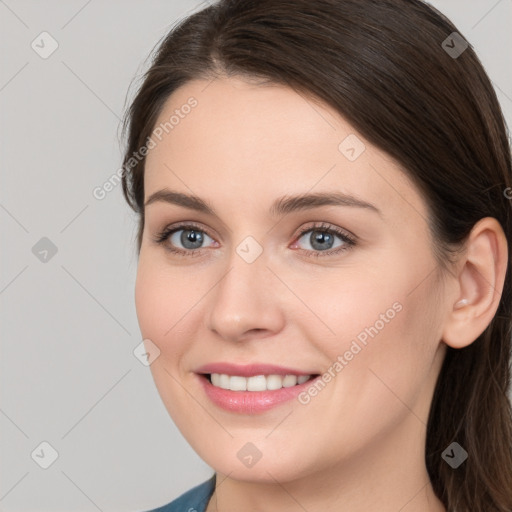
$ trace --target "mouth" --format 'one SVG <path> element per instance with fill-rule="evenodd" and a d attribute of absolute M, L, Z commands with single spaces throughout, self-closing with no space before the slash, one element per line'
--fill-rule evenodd
<path fill-rule="evenodd" d="M 247 376 L 233 375 L 222 373 L 196 373 L 197 377 L 205 395 L 213 405 L 230 413 L 249 415 L 262 414 L 269 410 L 287 402 L 293 401 L 310 386 L 315 385 L 316 380 L 321 379 L 320 374 L 297 375 L 287 373 L 283 375 L 275 374 L 263 374 Z"/>

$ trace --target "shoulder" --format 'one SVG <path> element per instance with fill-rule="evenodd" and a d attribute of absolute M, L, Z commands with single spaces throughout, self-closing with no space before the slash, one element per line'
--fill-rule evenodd
<path fill-rule="evenodd" d="M 215 479 L 216 475 L 214 474 L 210 479 L 190 489 L 168 504 L 153 510 L 146 512 L 205 512 L 207 504 L 215 489 Z"/>

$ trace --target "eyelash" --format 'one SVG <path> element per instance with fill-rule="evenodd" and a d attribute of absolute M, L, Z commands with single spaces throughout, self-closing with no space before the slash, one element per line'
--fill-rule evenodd
<path fill-rule="evenodd" d="M 297 242 L 306 233 L 313 231 L 318 231 L 330 234 L 337 235 L 345 244 L 329 251 L 300 250 L 307 252 L 307 257 L 314 257 L 333 256 L 353 248 L 356 244 L 356 239 L 338 228 L 329 224 L 323 223 L 310 226 L 300 231 L 296 238 Z M 189 230 L 198 231 L 207 235 L 213 239 L 209 233 L 196 224 L 186 223 L 164 228 L 152 241 L 162 245 L 166 242 L 171 235 L 180 230 Z M 196 255 L 204 249 L 183 250 L 170 247 L 165 247 L 168 251 L 183 257 Z"/>

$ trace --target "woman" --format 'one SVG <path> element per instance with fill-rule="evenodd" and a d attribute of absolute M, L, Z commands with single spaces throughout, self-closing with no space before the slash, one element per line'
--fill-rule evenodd
<path fill-rule="evenodd" d="M 230 511 L 234 510 L 383 511 L 512 511 L 512 419 L 509 399 L 512 307 L 510 262 L 512 169 L 505 123 L 494 90 L 475 53 L 453 25 L 432 7 L 416 0 L 222 0 L 183 20 L 163 40 L 126 117 L 127 145 L 124 161 L 123 189 L 128 203 L 139 215 L 136 309 L 155 382 L 166 408 L 185 438 L 216 474 L 160 510 Z"/>

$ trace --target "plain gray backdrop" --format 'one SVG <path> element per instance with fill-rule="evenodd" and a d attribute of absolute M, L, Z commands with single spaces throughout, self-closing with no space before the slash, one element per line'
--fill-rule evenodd
<path fill-rule="evenodd" d="M 1 308 L 0 511 L 142 511 L 164 504 L 210 476 L 212 471 L 187 444 L 168 415 L 154 385 L 149 369 L 132 354 L 141 341 L 134 304 L 134 289 L 137 261 L 135 246 L 136 221 L 118 186 L 100 201 L 92 193 L 120 168 L 119 124 L 128 100 L 133 97 L 137 83 L 131 81 L 147 69 L 149 52 L 178 19 L 207 5 L 193 0 L 110 1 L 90 0 L 47 1 L 0 0 L 1 66 L 0 70 L 1 260 L 0 293 Z M 447 15 L 475 48 L 495 86 L 509 125 L 512 119 L 512 0 L 437 0 L 432 3 Z"/>

